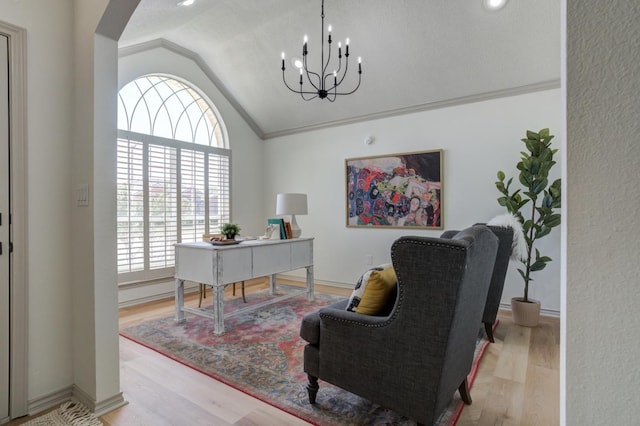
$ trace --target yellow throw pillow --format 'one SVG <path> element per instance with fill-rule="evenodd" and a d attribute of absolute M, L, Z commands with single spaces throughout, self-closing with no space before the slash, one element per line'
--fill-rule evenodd
<path fill-rule="evenodd" d="M 356 309 L 357 313 L 369 315 L 376 315 L 382 310 L 387 303 L 390 294 L 396 285 L 397 279 L 394 268 L 390 267 L 379 271 L 373 271 L 371 274 L 360 303 Z"/>

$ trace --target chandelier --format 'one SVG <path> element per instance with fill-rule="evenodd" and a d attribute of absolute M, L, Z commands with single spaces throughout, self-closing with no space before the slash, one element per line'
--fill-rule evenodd
<path fill-rule="evenodd" d="M 355 92 L 360 86 L 362 70 L 361 65 L 361 57 L 358 58 L 358 81 L 357 85 L 353 90 L 346 92 L 339 91 L 338 88 L 342 83 L 347 74 L 349 62 L 349 38 L 345 39 L 344 68 L 343 65 L 342 43 L 338 41 L 338 53 L 337 68 L 327 71 L 331 62 L 331 51 L 332 39 L 331 34 L 332 28 L 330 24 L 327 29 L 328 33 L 328 48 L 327 57 L 325 63 L 325 51 L 324 42 L 322 42 L 321 49 L 320 64 L 322 68 L 319 73 L 309 70 L 307 62 L 308 47 L 307 44 L 308 39 L 306 35 L 304 37 L 302 52 L 302 60 L 299 68 L 300 72 L 299 86 L 299 90 L 293 89 L 287 82 L 285 76 L 285 53 L 282 51 L 282 65 L 283 81 L 286 87 L 293 92 L 301 95 L 302 99 L 308 101 L 316 98 L 327 99 L 332 102 L 336 101 L 337 96 L 349 95 Z M 324 0 L 322 0 L 321 17 L 322 25 L 321 40 L 324 40 Z M 306 74 L 306 85 L 304 77 Z"/>

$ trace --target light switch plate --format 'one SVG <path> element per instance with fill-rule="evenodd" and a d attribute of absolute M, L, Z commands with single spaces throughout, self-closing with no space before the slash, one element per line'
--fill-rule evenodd
<path fill-rule="evenodd" d="M 87 184 L 78 184 L 76 187 L 76 196 L 77 206 L 85 206 L 83 207 L 89 206 L 89 185 Z"/>

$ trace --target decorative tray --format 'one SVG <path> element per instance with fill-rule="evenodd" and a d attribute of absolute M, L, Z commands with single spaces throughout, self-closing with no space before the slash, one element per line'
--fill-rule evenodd
<path fill-rule="evenodd" d="M 242 241 L 234 240 L 224 240 L 218 241 L 214 240 L 209 242 L 213 245 L 218 245 L 222 246 L 227 245 L 233 245 L 238 244 Z"/>

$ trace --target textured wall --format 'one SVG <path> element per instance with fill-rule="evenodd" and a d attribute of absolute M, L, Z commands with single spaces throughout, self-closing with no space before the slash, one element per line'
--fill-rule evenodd
<path fill-rule="evenodd" d="M 567 0 L 567 73 L 566 78 L 567 100 L 567 243 L 566 332 L 566 425 L 638 424 L 640 410 L 636 393 L 640 378 L 637 357 L 640 353 L 639 276 L 640 241 L 638 237 L 640 194 L 638 187 L 638 172 L 640 164 L 640 3 L 636 0 L 605 2 L 591 0 Z"/>

